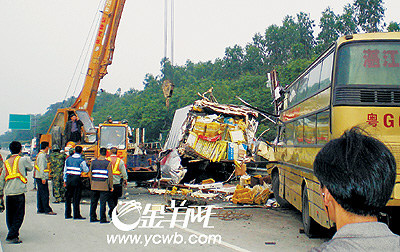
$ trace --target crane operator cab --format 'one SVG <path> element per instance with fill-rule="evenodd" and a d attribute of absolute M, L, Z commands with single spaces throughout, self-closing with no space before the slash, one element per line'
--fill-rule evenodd
<path fill-rule="evenodd" d="M 46 135 L 41 135 L 40 142 L 44 141 L 48 141 L 51 145 L 56 144 L 59 146 L 64 147 L 67 142 L 71 140 L 79 144 L 84 145 L 92 145 L 96 143 L 97 137 L 97 133 L 92 120 L 86 110 L 78 110 L 67 108 L 62 109 L 58 109 L 57 113 Z M 72 139 L 68 131 L 71 126 L 67 126 L 69 120 L 73 120 L 72 119 L 77 121 L 76 126 L 80 128 L 78 131 L 80 135 L 78 139 L 76 138 Z"/>

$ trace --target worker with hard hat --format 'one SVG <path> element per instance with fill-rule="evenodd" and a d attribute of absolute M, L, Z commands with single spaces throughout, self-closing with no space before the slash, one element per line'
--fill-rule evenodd
<path fill-rule="evenodd" d="M 9 148 L 12 155 L 4 162 L 5 166 L 4 168 L 2 163 L 0 163 L 1 170 L 0 181 L 0 195 L 1 199 L 6 194 L 6 220 L 8 231 L 6 242 L 16 244 L 23 242 L 19 238 L 19 230 L 23 223 L 25 212 L 25 194 L 27 191 L 27 171 L 32 171 L 33 167 L 29 157 L 21 157 L 20 155 L 22 147 L 21 143 L 16 141 L 10 142 Z"/>
<path fill-rule="evenodd" d="M 74 151 L 74 149 L 76 145 L 74 142 L 71 141 L 67 143 L 64 149 L 64 152 L 67 156 L 68 157 L 72 155 L 73 155 Z"/>
<path fill-rule="evenodd" d="M 109 115 L 106 120 L 105 122 L 104 120 L 104 124 L 113 124 L 113 120 L 111 115 Z"/>

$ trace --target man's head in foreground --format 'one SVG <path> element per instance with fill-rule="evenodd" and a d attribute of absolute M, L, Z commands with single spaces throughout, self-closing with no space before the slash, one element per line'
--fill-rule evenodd
<path fill-rule="evenodd" d="M 11 154 L 19 154 L 21 152 L 22 146 L 20 142 L 16 141 L 12 141 L 9 146 L 9 151 L 10 149 Z"/>
<path fill-rule="evenodd" d="M 329 218 L 337 224 L 337 229 L 340 229 L 345 224 L 353 222 L 376 221 L 376 216 L 383 209 L 390 198 L 395 183 L 396 169 L 396 165 L 394 157 L 387 147 L 380 141 L 364 134 L 357 128 L 353 128 L 345 132 L 340 138 L 332 140 L 322 148 L 315 158 L 314 165 L 315 174 L 321 184 L 323 201 L 328 213 Z"/>

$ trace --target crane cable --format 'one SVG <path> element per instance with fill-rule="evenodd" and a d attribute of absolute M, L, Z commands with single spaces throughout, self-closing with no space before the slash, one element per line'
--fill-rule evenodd
<path fill-rule="evenodd" d="M 166 107 L 169 108 L 169 100 L 172 95 L 173 90 L 174 86 L 172 81 L 174 73 L 173 74 L 173 69 L 172 69 L 171 73 L 167 74 L 164 70 L 163 73 L 163 77 L 162 75 L 163 80 L 162 87 L 163 92 L 166 99 Z M 165 62 L 163 63 L 166 63 L 168 58 L 167 57 L 168 51 L 167 53 L 168 43 L 168 0 L 165 0 L 164 3 L 164 58 Z M 174 0 L 171 0 L 171 16 L 170 23 L 171 35 L 170 33 L 171 39 L 171 49 L 170 47 L 171 53 L 171 59 L 170 64 L 171 62 L 171 67 L 173 68 L 174 60 Z M 165 71 L 165 64 L 164 66 L 163 65 Z"/>
<path fill-rule="evenodd" d="M 164 58 L 167 58 L 168 50 L 168 4 L 168 0 L 165 0 L 164 3 Z M 170 30 L 171 34 L 170 35 L 171 45 L 170 49 L 171 57 L 171 63 L 173 66 L 174 56 L 174 0 L 171 0 L 171 9 L 170 26 Z"/>
<path fill-rule="evenodd" d="M 173 67 L 174 59 L 174 0 L 171 0 L 171 64 Z"/>
<path fill-rule="evenodd" d="M 98 23 L 100 19 L 98 16 L 99 11 L 102 4 L 103 2 L 103 6 L 105 5 L 105 1 L 104 0 L 100 0 L 95 14 L 93 18 L 92 23 L 90 29 L 86 38 L 86 40 L 75 68 L 68 87 L 66 92 L 62 104 L 65 101 L 72 84 L 77 72 L 79 65 L 84 54 L 85 54 L 85 56 L 83 62 L 81 66 L 81 70 L 80 71 L 82 75 L 82 69 L 85 65 L 84 62 L 85 62 L 89 53 L 89 49 L 88 51 L 89 46 L 88 42 L 93 40 L 94 34 L 95 36 L 94 28 Z M 74 90 L 72 94 L 72 96 L 75 94 L 76 90 L 80 77 L 76 80 L 76 81 Z M 97 16 L 97 20 L 96 22 L 96 18 Z"/>
<path fill-rule="evenodd" d="M 167 33 L 168 27 L 168 0 L 165 0 L 164 3 L 164 58 L 167 58 L 167 51 L 168 35 L 168 31 Z"/>
<path fill-rule="evenodd" d="M 76 82 L 74 90 L 73 95 L 75 95 L 76 89 L 80 80 L 82 76 L 86 76 L 87 72 L 88 71 L 83 71 L 87 69 L 87 65 L 85 63 L 91 51 L 91 45 L 94 43 L 91 41 L 94 41 L 97 34 L 96 31 L 98 31 L 94 28 L 99 27 L 100 20 L 102 16 L 102 11 L 100 10 L 103 10 L 107 0 L 104 0 L 102 5 L 100 9 L 99 6 L 101 5 L 102 1 L 99 2 L 98 10 L 95 15 L 92 22 L 92 25 L 88 34 L 86 45 L 86 50 L 85 57 L 82 63 L 81 67 L 80 74 Z M 92 42 L 93 43 L 88 43 L 88 42 Z"/>

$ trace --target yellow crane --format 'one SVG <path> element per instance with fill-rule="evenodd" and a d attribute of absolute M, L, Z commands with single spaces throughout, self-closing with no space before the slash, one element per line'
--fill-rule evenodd
<path fill-rule="evenodd" d="M 64 132 L 65 126 L 71 114 L 75 114 L 83 123 L 83 135 L 81 143 L 85 150 L 86 158 L 94 157 L 97 139 L 97 133 L 91 117 L 100 81 L 107 73 L 107 67 L 111 64 L 115 47 L 115 41 L 119 24 L 124 6 L 126 0 L 107 0 L 105 3 L 97 33 L 83 87 L 79 95 L 74 103 L 71 107 L 58 109 L 56 114 L 46 134 L 41 135 L 40 142 L 45 141 L 52 143 L 52 133 L 60 134 L 60 132 Z"/>

